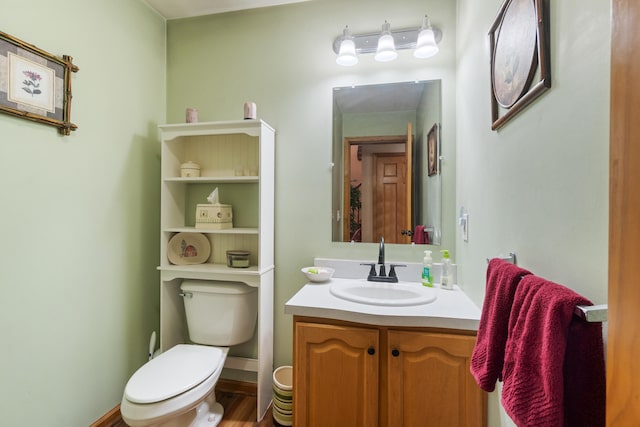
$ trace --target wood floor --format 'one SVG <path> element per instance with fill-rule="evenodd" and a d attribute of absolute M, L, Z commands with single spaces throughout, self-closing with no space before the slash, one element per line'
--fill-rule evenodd
<path fill-rule="evenodd" d="M 257 401 L 255 385 L 250 383 L 244 383 L 232 381 L 227 381 L 223 379 L 216 386 L 216 399 L 224 408 L 224 416 L 218 427 L 279 427 L 280 425 L 273 420 L 271 408 L 269 408 L 262 421 L 256 423 L 257 415 Z M 91 427 L 127 427 L 127 424 L 121 419 L 118 406 L 113 411 L 94 423 Z"/>
<path fill-rule="evenodd" d="M 216 393 L 218 402 L 222 404 L 225 409 L 224 417 L 218 427 L 276 427 L 280 425 L 274 422 L 270 407 L 269 409 L 261 422 L 256 422 L 256 415 L 257 403 L 255 395 L 240 394 L 231 392 L 221 391 Z"/>
<path fill-rule="evenodd" d="M 277 427 L 280 425 L 274 421 L 270 407 L 261 422 L 256 422 L 257 416 L 257 391 L 255 383 L 244 382 L 220 379 L 215 387 L 216 399 L 224 408 L 224 414 L 223 419 L 218 427 Z"/>

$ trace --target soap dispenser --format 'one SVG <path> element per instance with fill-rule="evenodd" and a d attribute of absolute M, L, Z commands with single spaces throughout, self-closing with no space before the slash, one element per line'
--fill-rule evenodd
<path fill-rule="evenodd" d="M 453 288 L 452 266 L 450 256 L 448 250 L 441 250 L 442 254 L 442 264 L 441 285 L 441 289 L 452 290 Z"/>
<path fill-rule="evenodd" d="M 432 264 L 431 250 L 424 250 L 425 255 L 423 259 L 423 268 L 421 281 L 423 286 L 433 287 Z"/>

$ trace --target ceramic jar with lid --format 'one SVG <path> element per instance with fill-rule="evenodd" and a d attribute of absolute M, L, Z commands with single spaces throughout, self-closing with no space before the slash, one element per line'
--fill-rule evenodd
<path fill-rule="evenodd" d="M 249 260 L 250 252 L 243 250 L 229 250 L 226 252 L 227 258 L 227 266 L 234 268 L 245 268 L 249 267 Z"/>
<path fill-rule="evenodd" d="M 196 177 L 200 177 L 200 165 L 196 163 L 191 161 L 187 161 L 186 163 L 181 164 L 180 171 L 181 169 L 181 177 L 185 178 Z"/>

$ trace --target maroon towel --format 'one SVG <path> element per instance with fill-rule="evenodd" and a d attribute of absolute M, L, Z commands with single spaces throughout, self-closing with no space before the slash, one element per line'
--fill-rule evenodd
<path fill-rule="evenodd" d="M 413 242 L 416 244 L 422 244 L 429 243 L 424 241 L 425 232 L 424 231 L 424 226 L 420 225 L 419 225 L 415 227 L 413 237 Z"/>
<path fill-rule="evenodd" d="M 530 274 L 522 279 L 517 288 L 509 322 L 509 332 L 504 358 L 502 402 L 506 412 L 518 426 L 578 426 L 582 427 L 605 426 L 605 371 L 601 323 L 587 323 L 573 316 L 575 305 L 592 305 L 590 301 L 565 287 Z"/>
<path fill-rule="evenodd" d="M 501 259 L 495 258 L 490 261 L 487 269 L 486 292 L 475 346 L 472 355 L 470 370 L 480 388 L 489 392 L 494 390 L 496 382 L 501 376 L 503 366 L 505 347 L 507 341 L 508 323 L 516 287 L 523 276 L 531 274 L 530 272 Z"/>

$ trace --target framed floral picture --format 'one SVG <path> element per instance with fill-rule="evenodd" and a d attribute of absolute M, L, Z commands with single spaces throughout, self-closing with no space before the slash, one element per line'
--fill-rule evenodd
<path fill-rule="evenodd" d="M 71 91 L 71 72 L 78 72 L 78 67 L 73 64 L 71 56 L 65 55 L 61 58 L 55 56 L 5 33 L 0 32 L 0 112 L 57 127 L 62 135 L 69 135 L 71 131 L 76 130 L 77 126 L 70 121 Z"/>

